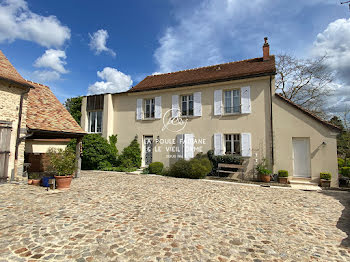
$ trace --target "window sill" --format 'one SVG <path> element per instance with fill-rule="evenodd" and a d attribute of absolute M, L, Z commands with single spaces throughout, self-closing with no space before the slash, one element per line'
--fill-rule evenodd
<path fill-rule="evenodd" d="M 202 116 L 195 116 L 189 115 L 191 116 L 181 116 L 181 118 L 188 119 L 199 118 Z"/>
<path fill-rule="evenodd" d="M 141 120 L 146 121 L 151 121 L 158 120 L 160 119 L 152 118 L 144 118 Z"/>
<path fill-rule="evenodd" d="M 98 134 L 102 135 L 102 131 L 100 132 L 88 132 L 88 134 Z"/>

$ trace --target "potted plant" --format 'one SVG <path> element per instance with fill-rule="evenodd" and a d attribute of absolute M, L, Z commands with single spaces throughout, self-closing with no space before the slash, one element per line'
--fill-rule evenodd
<path fill-rule="evenodd" d="M 51 168 L 55 175 L 54 176 L 56 181 L 57 189 L 66 189 L 70 188 L 70 186 L 73 176 L 73 174 L 75 170 L 75 155 L 73 151 L 67 148 L 65 150 L 59 149 L 49 148 L 48 153 L 50 158 Z"/>
<path fill-rule="evenodd" d="M 320 175 L 320 183 L 321 187 L 330 187 L 331 179 L 331 173 L 327 172 L 321 172 Z"/>
<path fill-rule="evenodd" d="M 271 175 L 272 171 L 267 168 L 267 163 L 266 159 L 263 159 L 262 162 L 257 165 L 256 169 L 260 177 L 260 180 L 263 182 L 270 182 L 271 178 Z"/>
<path fill-rule="evenodd" d="M 278 173 L 278 177 L 279 183 L 284 184 L 288 184 L 288 171 L 286 170 L 279 170 Z"/>
<path fill-rule="evenodd" d="M 30 173 L 28 176 L 28 184 L 31 185 L 39 186 L 40 184 L 41 178 L 40 180 L 40 175 L 37 173 Z"/>

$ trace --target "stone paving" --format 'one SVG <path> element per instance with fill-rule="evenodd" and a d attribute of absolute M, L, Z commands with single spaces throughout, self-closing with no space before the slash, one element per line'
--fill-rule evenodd
<path fill-rule="evenodd" d="M 349 197 L 349 191 L 331 195 L 315 192 L 307 192 L 290 189 L 269 188 L 196 180 L 179 179 L 144 175 L 130 175 L 108 172 L 83 172 L 81 178 L 73 180 L 70 191 L 46 191 L 42 187 L 8 184 L 0 186 L 0 261 L 168 261 L 339 261 L 350 261 L 349 246 L 343 245 L 348 235 L 337 227 L 344 209 L 341 200 Z"/>

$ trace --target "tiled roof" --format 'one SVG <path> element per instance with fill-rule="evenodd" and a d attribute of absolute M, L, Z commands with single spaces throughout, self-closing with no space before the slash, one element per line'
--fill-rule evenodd
<path fill-rule="evenodd" d="M 0 79 L 2 79 L 19 84 L 25 87 L 34 87 L 29 83 L 21 76 L 10 62 L 2 52 L 0 49 Z"/>
<path fill-rule="evenodd" d="M 79 133 L 86 133 L 73 118 L 47 86 L 28 81 L 28 83 L 32 84 L 35 88 L 30 90 L 28 97 L 27 120 L 27 127 L 33 130 L 52 131 L 56 132 Z"/>
<path fill-rule="evenodd" d="M 235 80 L 236 79 L 252 77 L 264 75 L 271 75 L 276 73 L 275 62 L 275 57 L 271 55 L 269 60 L 263 62 L 263 58 L 256 58 L 247 60 L 216 65 L 169 73 L 157 75 L 148 76 L 142 81 L 127 92 L 132 92 L 152 90 L 177 87 L 189 85 L 194 85 L 214 82 L 219 81 Z"/>
<path fill-rule="evenodd" d="M 334 130 L 341 131 L 341 129 L 337 126 L 329 122 L 324 120 L 311 112 L 296 104 L 282 95 L 281 94 L 275 93 L 275 96 L 291 105 L 301 111 L 305 114 L 311 117 L 322 124 Z"/>

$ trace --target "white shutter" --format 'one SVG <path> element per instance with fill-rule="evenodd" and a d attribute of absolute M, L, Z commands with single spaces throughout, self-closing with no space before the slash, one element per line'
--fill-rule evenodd
<path fill-rule="evenodd" d="M 251 134 L 249 133 L 241 133 L 241 155 L 244 157 L 250 157 L 252 156 L 251 139 Z"/>
<path fill-rule="evenodd" d="M 250 91 L 250 87 L 248 86 L 246 87 L 242 87 L 241 90 L 241 113 L 244 114 L 251 113 L 251 104 Z"/>
<path fill-rule="evenodd" d="M 177 152 L 176 153 L 176 159 L 180 159 L 184 157 L 184 145 L 183 147 L 184 143 L 184 135 L 180 134 L 178 135 L 176 135 L 176 151 L 179 151 Z"/>
<path fill-rule="evenodd" d="M 214 155 L 223 155 L 224 151 L 223 153 L 223 135 L 220 133 L 215 133 L 214 136 Z"/>
<path fill-rule="evenodd" d="M 179 96 L 177 95 L 173 95 L 172 98 L 172 117 L 176 117 L 180 116 L 179 103 Z"/>
<path fill-rule="evenodd" d="M 159 97 L 155 97 L 155 119 L 160 119 L 162 116 L 161 98 L 160 95 Z"/>
<path fill-rule="evenodd" d="M 194 116 L 202 116 L 202 111 L 201 96 L 201 92 L 195 92 L 194 95 Z"/>
<path fill-rule="evenodd" d="M 142 106 L 143 100 L 141 99 L 137 99 L 137 103 L 136 114 L 136 119 L 138 120 L 142 120 Z"/>
<path fill-rule="evenodd" d="M 215 90 L 214 93 L 214 115 L 222 115 L 222 90 Z"/>
<path fill-rule="evenodd" d="M 192 134 L 184 134 L 184 159 L 187 160 L 188 160 L 194 157 L 194 135 Z"/>

